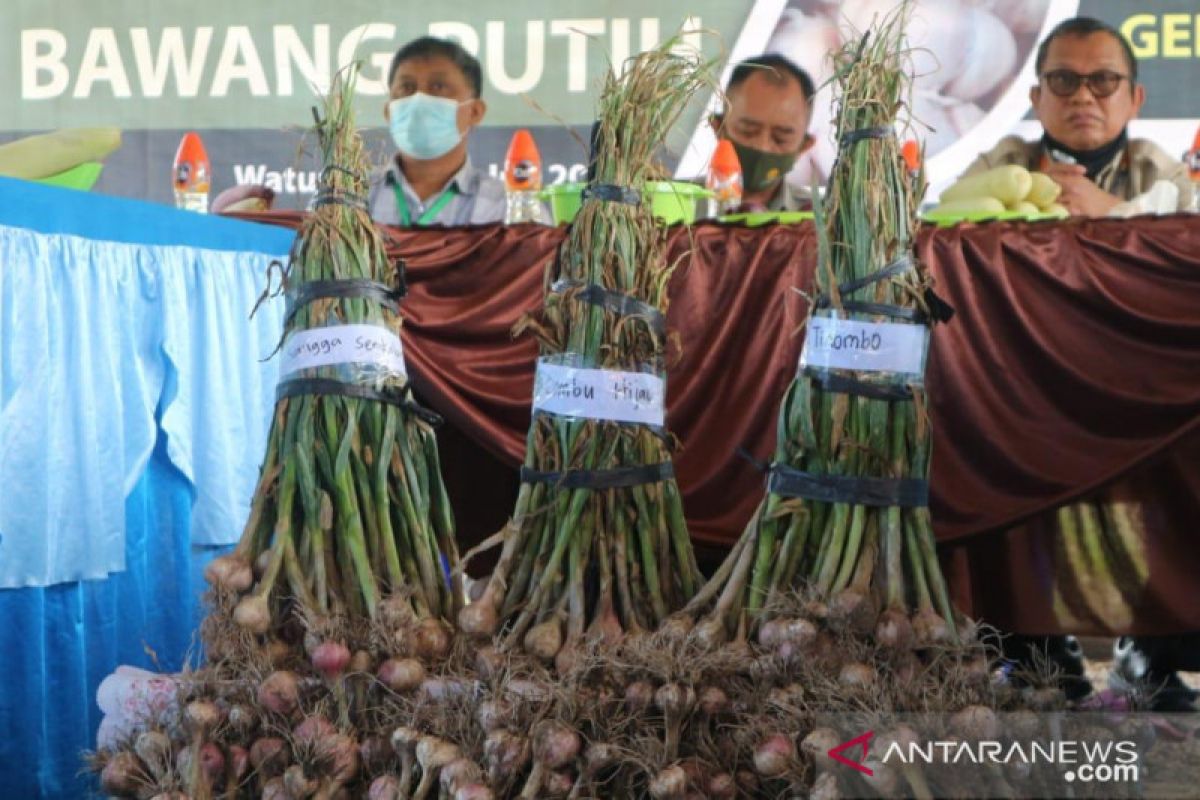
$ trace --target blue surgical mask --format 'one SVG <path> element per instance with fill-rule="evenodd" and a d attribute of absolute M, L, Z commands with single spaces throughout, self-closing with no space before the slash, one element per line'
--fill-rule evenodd
<path fill-rule="evenodd" d="M 451 151 L 461 141 L 462 135 L 457 128 L 457 111 L 460 104 L 452 99 L 435 97 L 419 92 L 409 96 L 393 100 L 389 104 L 389 121 L 391 135 L 397 147 L 403 154 L 418 160 L 429 160 L 438 158 Z"/>

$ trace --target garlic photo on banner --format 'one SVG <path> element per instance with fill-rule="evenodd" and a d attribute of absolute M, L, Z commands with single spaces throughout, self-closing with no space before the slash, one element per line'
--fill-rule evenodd
<path fill-rule="evenodd" d="M 836 17 L 825 13 L 825 4 L 810 2 L 809 6 L 820 6 L 820 11 L 811 13 L 792 7 L 784 10 L 765 50 L 785 55 L 809 74 L 818 90 L 813 102 L 809 130 L 815 138 L 815 145 L 798 160 L 788 178 L 790 183 L 807 189 L 814 180 L 823 184 L 836 155 L 836 149 L 831 137 L 833 105 L 828 84 L 832 75 L 832 63 L 829 57 L 841 44 L 841 36 Z"/>
<path fill-rule="evenodd" d="M 1051 18 L 1061 19 L 1073 14 L 1079 3 L 1045 0 L 916 0 L 908 35 L 914 74 L 914 91 L 912 99 L 913 136 L 924 142 L 927 162 L 975 133 L 990 135 L 991 143 L 1017 123 L 1028 109 L 1015 94 L 1027 89 L 1014 83 L 1033 59 L 1039 37 Z M 795 186 L 808 187 L 815 181 L 823 183 L 831 170 L 836 153 L 832 132 L 829 53 L 848 31 L 860 31 L 894 8 L 892 0 L 845 0 L 839 4 L 817 0 L 792 0 L 782 14 L 763 51 L 784 54 L 808 72 L 818 87 L 809 129 L 818 142 L 798 163 L 787 179 Z M 996 119 L 993 110 L 1006 118 Z"/>
<path fill-rule="evenodd" d="M 1016 34 L 1035 34 L 1039 31 L 1049 4 L 1049 0 L 982 0 L 978 5 L 989 10 L 997 16 Z"/>
<path fill-rule="evenodd" d="M 958 50 L 962 57 L 960 68 L 951 73 L 951 80 L 944 85 L 943 91 L 946 96 L 968 101 L 976 101 L 987 96 L 1013 77 L 1019 65 L 1016 39 L 1008 27 L 997 17 L 985 10 L 971 8 L 963 11 L 959 18 L 964 23 L 959 30 L 963 38 L 955 40 L 955 46 L 947 49 Z M 933 48 L 938 42 L 930 38 L 926 46 Z M 944 69 L 937 74 L 946 74 Z M 949 43 L 942 41 L 941 47 Z"/>
<path fill-rule="evenodd" d="M 927 90 L 916 90 L 912 98 L 912 113 L 917 125 L 916 135 L 924 140 L 927 157 L 940 152 L 964 136 L 984 118 L 984 111 L 975 103 Z"/>

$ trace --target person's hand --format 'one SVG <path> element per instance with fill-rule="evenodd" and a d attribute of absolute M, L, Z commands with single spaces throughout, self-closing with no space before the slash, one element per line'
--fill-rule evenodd
<path fill-rule="evenodd" d="M 270 210 L 276 193 L 270 188 L 264 185 L 252 184 L 244 184 L 231 187 L 221 192 L 213 201 L 210 207 L 211 214 L 219 214 L 241 212 L 260 212 Z"/>
<path fill-rule="evenodd" d="M 1113 207 L 1120 203 L 1121 199 L 1100 189 L 1096 184 L 1086 177 L 1086 169 L 1080 164 L 1053 163 L 1044 172 L 1062 187 L 1062 193 L 1056 201 L 1068 209 L 1071 214 L 1076 216 L 1099 217 L 1105 216 Z"/>

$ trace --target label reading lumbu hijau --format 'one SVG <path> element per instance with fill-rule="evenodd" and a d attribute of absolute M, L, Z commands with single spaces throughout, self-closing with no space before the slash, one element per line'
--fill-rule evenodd
<path fill-rule="evenodd" d="M 535 377 L 533 407 L 535 411 L 542 411 L 562 416 L 663 426 L 665 418 L 665 381 L 655 374 L 580 367 L 555 363 L 543 358 L 538 361 Z"/>

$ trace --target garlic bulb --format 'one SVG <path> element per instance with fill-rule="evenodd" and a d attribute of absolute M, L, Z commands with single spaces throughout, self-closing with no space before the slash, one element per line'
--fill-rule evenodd
<path fill-rule="evenodd" d="M 1037 31 L 1045 16 L 1046 0 L 1012 3 L 987 0 L 982 4 L 968 0 L 920 0 L 915 5 L 907 31 L 914 73 L 914 89 L 942 90 L 946 94 L 966 100 L 977 100 L 1011 77 L 1017 66 L 1017 46 L 1013 31 L 1019 23 L 1021 31 L 1030 26 Z M 842 14 L 856 30 L 866 30 L 876 18 L 880 18 L 894 10 L 895 3 L 885 0 L 847 0 L 841 7 Z M 1029 6 L 1018 14 L 1016 6 Z M 1003 7 L 1003 18 L 997 16 Z"/>
<path fill-rule="evenodd" d="M 809 74 L 818 88 L 823 86 L 832 75 L 831 53 L 841 46 L 841 35 L 838 29 L 836 8 L 829 10 L 828 15 L 820 13 L 806 13 L 800 9 L 790 8 L 785 10 L 765 49 L 786 56 Z M 799 159 L 786 178 L 792 186 L 809 187 L 815 181 L 823 183 L 832 167 L 837 152 L 831 141 L 833 112 L 831 86 L 819 88 L 812 102 L 809 130 L 816 140 L 814 146 Z"/>
<path fill-rule="evenodd" d="M 907 31 L 907 38 L 911 53 L 915 89 L 941 89 L 963 70 L 971 54 L 963 44 L 970 36 L 968 29 L 970 11 L 956 0 L 922 0 L 915 6 Z"/>
<path fill-rule="evenodd" d="M 1049 0 L 984 0 L 982 7 L 999 17 L 1011 31 L 1018 34 L 1039 32 L 1044 21 L 1049 5 Z"/>
<path fill-rule="evenodd" d="M 977 125 L 985 115 L 984 110 L 974 102 L 966 101 L 958 101 L 947 106 L 946 111 L 952 125 L 960 136 L 966 133 Z"/>
<path fill-rule="evenodd" d="M 977 100 L 1011 78 L 1017 67 L 1017 46 L 1013 34 L 1001 20 L 989 12 L 978 9 L 970 9 L 967 13 L 967 20 L 964 37 L 961 41 L 964 57 L 961 69 L 953 73 L 953 79 L 945 87 L 945 93 L 964 100 Z"/>
<path fill-rule="evenodd" d="M 915 0 L 906 35 L 914 74 L 912 109 L 917 124 L 915 134 L 925 142 L 927 160 L 945 149 L 976 127 L 997 97 L 996 92 L 1014 79 L 1049 11 L 1049 0 Z M 783 54 L 807 71 L 819 88 L 831 77 L 832 64 L 827 55 L 843 43 L 843 37 L 856 35 L 896 10 L 896 0 L 792 0 L 793 7 L 784 10 L 765 50 Z M 787 176 L 789 184 L 806 187 L 828 176 L 837 154 L 833 139 L 832 90 L 827 85 L 814 99 L 809 131 L 817 141 Z"/>
<path fill-rule="evenodd" d="M 830 56 L 841 44 L 840 34 L 834 21 L 828 17 L 806 14 L 798 9 L 785 9 L 775 30 L 767 43 L 766 52 L 773 52 L 782 54 L 806 71 L 818 87 L 832 75 L 832 62 Z"/>
<path fill-rule="evenodd" d="M 860 34 L 866 31 L 871 27 L 873 22 L 881 21 L 895 10 L 897 4 L 891 0 L 844 0 L 837 9 L 854 30 Z M 919 2 L 915 4 L 918 9 L 923 3 Z"/>
<path fill-rule="evenodd" d="M 978 105 L 929 91 L 914 91 L 913 96 L 913 115 L 918 137 L 925 142 L 926 158 L 930 158 L 958 140 L 983 118 L 984 112 Z"/>

